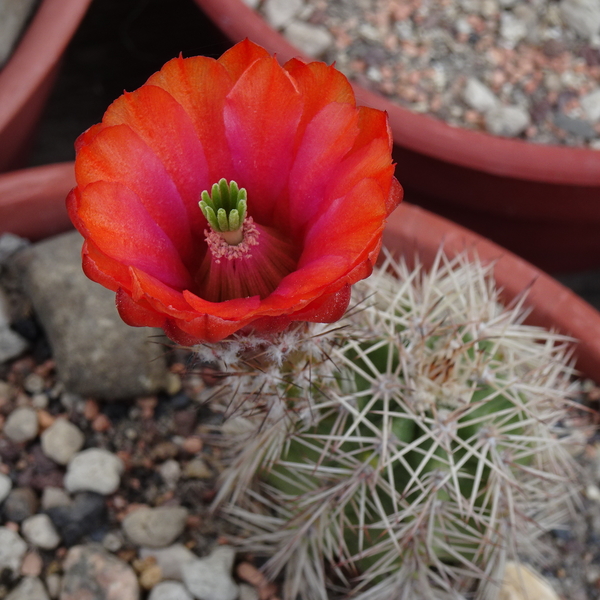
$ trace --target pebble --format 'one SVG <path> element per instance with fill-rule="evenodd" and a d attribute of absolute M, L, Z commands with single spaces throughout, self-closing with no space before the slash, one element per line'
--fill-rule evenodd
<path fill-rule="evenodd" d="M 506 564 L 504 576 L 497 600 L 560 600 L 558 596 L 544 579 L 537 573 L 525 565 L 517 562 L 510 561 Z"/>
<path fill-rule="evenodd" d="M 152 590 L 149 596 L 148 600 L 193 600 L 193 598 L 181 583 L 170 581 L 163 581 L 165 582 L 158 583 Z"/>
<path fill-rule="evenodd" d="M 470 77 L 467 81 L 463 93 L 463 99 L 470 107 L 482 113 L 484 113 L 496 107 L 499 102 L 492 90 L 476 78 Z"/>
<path fill-rule="evenodd" d="M 118 552 L 123 546 L 124 542 L 123 536 L 120 531 L 110 531 L 103 537 L 102 542 L 102 546 L 107 550 L 114 553 Z"/>
<path fill-rule="evenodd" d="M 49 594 L 52 599 L 58 598 L 62 585 L 62 580 L 61 576 L 57 573 L 50 573 L 46 578 L 46 586 Z"/>
<path fill-rule="evenodd" d="M 6 527 L 0 527 L 0 570 L 7 568 L 14 573 L 19 571 L 24 556 L 27 549 L 27 543 L 14 531 Z"/>
<path fill-rule="evenodd" d="M 12 488 L 12 480 L 6 475 L 0 472 L 0 504 L 4 501 L 10 492 Z"/>
<path fill-rule="evenodd" d="M 16 409 L 8 416 L 3 429 L 4 434 L 12 441 L 18 443 L 28 442 L 33 439 L 38 435 L 39 427 L 37 415 L 36 411 L 29 407 L 21 407 Z"/>
<path fill-rule="evenodd" d="M 211 479 L 214 475 L 213 473 L 202 458 L 195 458 L 186 464 L 183 469 L 182 476 L 187 479 L 193 478 L 200 479 Z"/>
<path fill-rule="evenodd" d="M 69 495 L 61 488 L 49 486 L 44 489 L 42 493 L 41 504 L 41 509 L 44 511 L 61 506 L 71 506 L 72 501 Z"/>
<path fill-rule="evenodd" d="M 101 495 L 90 492 L 84 492 L 76 495 L 72 503 L 67 506 L 58 506 L 51 508 L 46 511 L 64 542 L 66 546 L 71 546 L 80 541 L 82 537 L 102 529 L 106 526 L 107 512 L 105 498 Z"/>
<path fill-rule="evenodd" d="M 41 443 L 44 454 L 57 463 L 65 466 L 71 459 L 83 446 L 85 439 L 83 434 L 79 428 L 69 421 L 65 419 L 56 419 L 53 424 L 44 431 L 41 436 Z"/>
<path fill-rule="evenodd" d="M 594 42 L 600 33 L 600 3 L 596 0 L 561 0 L 560 5 L 561 15 L 567 26 L 582 36 Z"/>
<path fill-rule="evenodd" d="M 184 507 L 172 506 L 165 506 L 154 508 L 144 506 L 126 515 L 122 523 L 122 527 L 127 537 L 135 544 L 158 548 L 170 545 L 184 530 L 189 511 Z"/>
<path fill-rule="evenodd" d="M 6 325 L 0 327 L 0 363 L 6 362 L 18 357 L 20 355 L 28 348 L 28 342 L 21 336 L 12 330 Z"/>
<path fill-rule="evenodd" d="M 289 23 L 300 11 L 303 7 L 303 3 L 302 0 L 266 0 L 263 4 L 263 9 L 266 17 L 269 22 L 274 28 L 278 29 Z"/>
<path fill-rule="evenodd" d="M 21 530 L 24 537 L 29 543 L 44 550 L 50 550 L 56 548 L 59 544 L 61 540 L 50 518 L 47 514 L 36 514 L 24 520 L 21 525 Z"/>
<path fill-rule="evenodd" d="M 322 27 L 308 24 L 301 21 L 292 21 L 285 29 L 285 35 L 290 42 L 304 53 L 312 57 L 319 58 L 329 47 L 333 43 L 334 39 L 330 32 L 326 29 Z"/>
<path fill-rule="evenodd" d="M 199 558 L 185 546 L 182 544 L 174 544 L 164 548 L 155 548 L 141 547 L 139 554 L 143 560 L 150 557 L 155 559 L 157 564 L 160 568 L 164 579 L 171 579 L 179 581 L 183 579 L 182 570 L 182 566 Z"/>
<path fill-rule="evenodd" d="M 181 468 L 179 462 L 173 459 L 171 459 L 164 462 L 157 467 L 158 472 L 169 489 L 174 489 L 181 476 Z"/>
<path fill-rule="evenodd" d="M 516 106 L 497 106 L 485 114 L 485 123 L 487 131 L 494 135 L 504 137 L 516 137 L 522 133 L 530 124 L 530 117 L 528 113 L 520 107 Z"/>
<path fill-rule="evenodd" d="M 162 572 L 160 566 L 156 564 L 152 564 L 143 569 L 139 576 L 139 583 L 142 588 L 147 590 L 151 589 L 160 582 L 163 577 Z"/>
<path fill-rule="evenodd" d="M 239 587 L 232 578 L 231 573 L 236 554 L 234 548 L 227 546 L 219 546 L 208 556 L 182 565 L 183 580 L 187 588 L 195 598 L 203 600 L 237 600 L 239 593 Z"/>
<path fill-rule="evenodd" d="M 31 487 L 19 487 L 11 490 L 6 499 L 3 506 L 3 511 L 5 519 L 16 523 L 20 523 L 37 512 L 39 506 L 39 502 L 37 496 Z"/>
<path fill-rule="evenodd" d="M 22 575 L 26 576 L 37 577 L 40 575 L 43 569 L 43 561 L 39 553 L 35 551 L 31 551 L 26 553 L 22 562 L 20 571 Z"/>
<path fill-rule="evenodd" d="M 554 121 L 555 125 L 568 132 L 586 139 L 592 139 L 596 134 L 595 130 L 589 122 L 578 118 L 570 117 L 561 112 L 557 112 L 554 117 Z"/>
<path fill-rule="evenodd" d="M 5 598 L 5 600 L 51 600 L 41 580 L 37 577 L 28 576 L 23 578 L 20 582 Z"/>
<path fill-rule="evenodd" d="M 65 488 L 70 492 L 87 491 L 95 492 L 99 494 L 110 495 L 118 489 L 124 468 L 122 460 L 114 454 L 106 450 L 98 448 L 90 448 L 76 454 L 69 463 L 64 481 Z"/>
<path fill-rule="evenodd" d="M 139 600 L 139 585 L 134 571 L 128 564 L 103 550 L 100 546 L 93 544 L 75 546 L 70 549 L 65 559 L 63 585 L 59 600 Z"/>
<path fill-rule="evenodd" d="M 0 234 L 0 264 L 5 264 L 8 258 L 10 257 L 20 250 L 26 247 L 31 243 L 26 239 L 11 233 L 8 232 Z"/>
<path fill-rule="evenodd" d="M 239 600 L 260 600 L 260 595 L 256 588 L 247 584 L 243 583 L 239 585 Z"/>
<path fill-rule="evenodd" d="M 580 98 L 580 103 L 587 117 L 590 121 L 595 122 L 600 121 L 600 88 L 599 88 L 585 95 Z"/>

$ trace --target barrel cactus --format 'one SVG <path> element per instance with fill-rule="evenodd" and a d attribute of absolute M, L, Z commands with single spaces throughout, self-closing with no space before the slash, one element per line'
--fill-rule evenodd
<path fill-rule="evenodd" d="M 264 570 L 272 578 L 282 574 L 284 599 L 322 600 L 350 596 L 362 600 L 441 598 L 495 598 L 506 560 L 525 554 L 535 560 L 540 535 L 563 519 L 573 493 L 574 464 L 562 423 L 572 392 L 571 339 L 523 323 L 523 298 L 507 308 L 500 303 L 491 268 L 463 255 L 451 260 L 440 253 L 429 273 L 388 258 L 374 276 L 355 286 L 353 306 L 343 321 L 334 325 L 300 325 L 269 340 L 247 337 L 201 347 L 201 359 L 219 362 L 226 377 L 215 393 L 229 417 L 222 429 L 230 460 L 216 504 L 240 529 L 239 543 L 245 548 L 268 557 Z"/>

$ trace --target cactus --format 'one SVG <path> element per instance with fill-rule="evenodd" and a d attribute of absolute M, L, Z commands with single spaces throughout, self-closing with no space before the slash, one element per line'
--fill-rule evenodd
<path fill-rule="evenodd" d="M 216 503 L 241 532 L 238 542 L 247 549 L 270 557 L 264 568 L 271 579 L 284 572 L 283 596 L 287 600 L 318 600 L 350 596 L 362 600 L 441 598 L 495 598 L 506 561 L 524 553 L 535 561 L 540 534 L 564 519 L 573 491 L 574 462 L 560 427 L 572 391 L 571 339 L 524 323 L 524 296 L 508 308 L 501 305 L 491 268 L 462 255 L 450 261 L 440 252 L 429 274 L 418 266 L 413 271 L 389 257 L 372 277 L 354 287 L 354 305 L 342 322 L 334 325 L 302 325 L 266 340 L 249 336 L 201 348 L 201 359 L 220 362 L 226 377 L 215 398 L 231 419 L 225 422 L 223 440 L 231 457 Z"/>

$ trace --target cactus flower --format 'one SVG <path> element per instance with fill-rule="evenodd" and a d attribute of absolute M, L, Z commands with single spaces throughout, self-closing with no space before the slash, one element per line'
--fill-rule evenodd
<path fill-rule="evenodd" d="M 325 63 L 291 60 L 282 67 L 265 50 L 246 39 L 215 60 L 207 57 L 174 58 L 137 90 L 123 95 L 108 108 L 101 122 L 84 132 L 76 142 L 76 187 L 66 200 L 71 220 L 84 237 L 83 266 L 87 276 L 115 292 L 119 314 L 129 325 L 161 327 L 177 343 L 216 342 L 238 331 L 280 331 L 294 321 L 331 322 L 340 318 L 348 306 L 351 285 L 369 275 L 378 256 L 385 219 L 402 198 L 402 189 L 393 176 L 392 143 L 386 115 L 379 110 L 358 106 L 346 77 Z"/>

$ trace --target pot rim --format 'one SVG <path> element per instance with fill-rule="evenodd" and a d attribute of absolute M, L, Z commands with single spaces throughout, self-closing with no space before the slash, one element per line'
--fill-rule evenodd
<path fill-rule="evenodd" d="M 449 163 L 503 177 L 556 184 L 600 187 L 600 150 L 536 144 L 522 140 L 508 139 L 452 126 L 431 116 L 414 113 L 363 87 L 352 81 L 358 102 L 388 112 L 394 143 L 408 149 Z M 306 61 L 314 61 L 292 45 L 256 12 L 241 0 L 194 0 L 232 41 L 237 42 L 247 37 L 274 53 L 282 63 L 296 56 Z"/>
<path fill-rule="evenodd" d="M 441 244 L 450 257 L 467 250 L 485 263 L 494 262 L 494 274 L 497 284 L 502 290 L 503 300 L 508 303 L 527 290 L 525 305 L 532 310 L 526 322 L 562 332 L 579 340 L 576 350 L 577 369 L 600 383 L 600 313 L 573 292 L 534 266 L 493 242 L 467 229 L 417 206 L 403 202 L 389 218 L 384 233 L 383 243 L 394 252 L 401 250 L 409 260 L 418 251 L 421 262 L 427 267 L 431 265 Z M 67 230 L 72 227 L 67 215 L 65 198 L 75 184 L 73 161 L 26 169 L 0 175 L 0 234 L 7 231 L 35 239 L 41 239 Z"/>
<path fill-rule="evenodd" d="M 34 94 L 58 62 L 88 8 L 91 0 L 43 0 L 37 9 L 27 29 L 4 67 L 0 72 L 0 133 L 5 128 Z"/>

